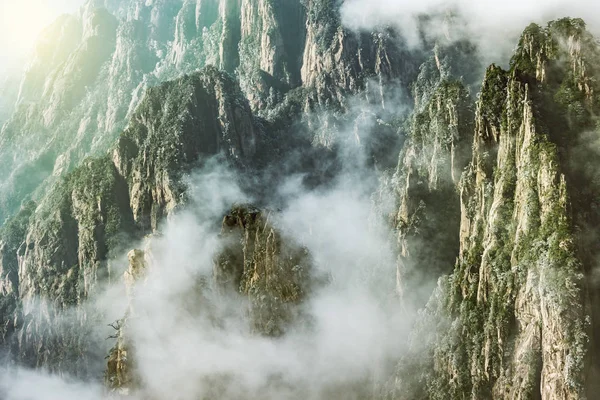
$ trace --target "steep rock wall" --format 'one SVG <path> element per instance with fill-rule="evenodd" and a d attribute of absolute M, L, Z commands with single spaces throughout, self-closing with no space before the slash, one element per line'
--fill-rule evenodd
<path fill-rule="evenodd" d="M 428 338 L 433 351 L 423 373 L 400 379 L 405 385 L 394 398 L 413 398 L 417 392 L 432 398 L 504 398 L 579 399 L 594 395 L 594 378 L 590 371 L 596 360 L 590 297 L 596 290 L 590 275 L 593 265 L 581 242 L 582 215 L 595 218 L 596 213 L 578 199 L 582 189 L 582 177 L 572 172 L 576 162 L 568 157 L 584 133 L 595 129 L 596 101 L 593 74 L 598 48 L 582 21 L 565 19 L 552 22 L 545 29 L 534 24 L 525 30 L 508 71 L 492 66 L 488 69 L 477 106 L 472 160 L 459 183 L 461 210 L 459 255 L 453 273 L 442 279 L 427 308 L 428 312 L 417 329 L 421 342 Z"/>
<path fill-rule="evenodd" d="M 85 307 L 85 301 L 93 294 L 97 284 L 109 278 L 107 262 L 110 251 L 119 251 L 121 243 L 156 229 L 160 220 L 185 200 L 182 175 L 201 158 L 219 154 L 237 165 L 243 165 L 252 158 L 254 150 L 254 123 L 249 106 L 235 82 L 212 67 L 201 72 L 164 84 L 150 91 L 140 105 L 129 127 L 123 134 L 112 155 L 86 161 L 50 192 L 33 214 L 34 205 L 26 207 L 18 217 L 9 223 L 2 237 L 2 299 L 7 311 L 2 317 L 3 333 L 7 335 L 5 343 L 13 358 L 29 365 L 85 375 L 93 373 L 86 364 L 92 342 L 98 338 L 89 333 L 98 317 Z"/>
<path fill-rule="evenodd" d="M 228 245 L 217 259 L 214 276 L 220 286 L 236 290 L 250 298 L 251 304 L 250 314 L 254 330 L 258 333 L 271 336 L 281 336 L 300 314 L 298 306 L 310 289 L 310 257 L 306 249 L 286 238 L 272 226 L 270 213 L 260 211 L 250 206 L 241 206 L 233 208 L 223 221 L 222 236 Z"/>

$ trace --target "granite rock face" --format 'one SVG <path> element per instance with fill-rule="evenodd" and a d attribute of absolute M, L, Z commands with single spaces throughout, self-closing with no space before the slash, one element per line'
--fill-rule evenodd
<path fill-rule="evenodd" d="M 407 89 L 419 64 L 399 43 L 397 35 L 390 31 L 358 35 L 342 28 L 334 1 L 252 1 L 230 0 L 143 1 L 139 0 L 111 1 L 89 0 L 76 16 L 62 17 L 45 31 L 22 77 L 5 83 L 6 93 L 18 91 L 18 95 L 7 96 L 0 137 L 0 184 L 3 190 L 0 199 L 0 221 L 14 214 L 24 199 L 39 200 L 50 187 L 89 156 L 99 156 L 109 150 L 129 121 L 148 88 L 211 65 L 235 75 L 253 110 L 267 117 L 286 98 L 291 89 L 307 88 L 306 94 L 292 93 L 302 105 L 299 111 L 326 110 L 331 103 L 347 110 L 347 96 L 372 86 L 371 92 L 380 94 L 372 101 L 381 107 L 385 97 L 385 82 L 398 82 Z M 316 137 L 318 141 L 330 146 L 332 139 Z M 319 118 L 310 128 L 318 131 Z"/>
<path fill-rule="evenodd" d="M 129 195 L 135 221 L 145 227 L 156 229 L 158 221 L 178 204 L 183 193 L 179 177 L 185 167 L 194 164 L 200 156 L 222 154 L 229 160 L 242 164 L 253 158 L 256 148 L 255 121 L 248 105 L 236 83 L 227 75 L 208 66 L 202 73 L 185 77 L 148 90 L 146 97 L 140 104 L 129 126 L 122 134 L 112 155 L 112 159 L 117 169 L 127 182 L 130 189 Z"/>
<path fill-rule="evenodd" d="M 310 289 L 310 271 L 311 261 L 308 250 L 286 238 L 272 226 L 270 219 L 274 216 L 267 212 L 262 212 L 251 206 L 239 206 L 234 208 L 224 217 L 221 235 L 227 244 L 222 254 L 218 256 L 214 274 L 219 285 L 227 288 L 237 290 L 251 299 L 250 314 L 254 330 L 258 333 L 271 336 L 280 336 L 284 334 L 287 327 L 300 317 L 300 312 L 297 306 L 304 300 Z"/>
<path fill-rule="evenodd" d="M 72 354 L 84 354 L 89 346 L 86 327 L 92 329 L 96 316 L 89 315 L 84 305 L 100 282 L 111 278 L 107 262 L 111 251 L 122 251 L 122 243 L 155 230 L 159 221 L 185 201 L 183 175 L 201 158 L 220 154 L 233 163 L 242 165 L 250 160 L 254 151 L 254 122 L 248 104 L 237 85 L 227 75 L 212 68 L 149 90 L 137 110 L 128 129 L 123 133 L 112 153 L 100 158 L 89 159 L 68 175 L 65 181 L 55 186 L 40 205 L 29 204 L 3 228 L 2 254 L 3 334 L 14 333 L 6 343 L 15 358 L 33 366 L 43 366 L 85 374 L 87 369 L 77 364 L 56 363 L 53 357 L 61 360 Z M 77 359 L 86 364 L 84 356 Z"/>
<path fill-rule="evenodd" d="M 453 263 L 458 253 L 458 237 L 460 221 L 460 212 L 457 189 L 462 171 L 468 162 L 473 125 L 473 101 L 467 87 L 468 82 L 457 80 L 452 70 L 459 63 L 471 55 L 472 47 L 459 44 L 446 47 L 436 47 L 431 57 L 423 65 L 414 86 L 415 109 L 410 121 L 408 138 L 404 145 L 394 174 L 386 180 L 381 190 L 392 191 L 397 207 L 389 218 L 396 229 L 399 250 L 397 283 L 399 294 L 403 297 L 404 287 L 414 285 L 432 285 L 431 277 L 451 272 Z M 425 291 L 425 298 L 418 296 L 410 301 L 417 301 L 419 307 L 425 303 L 433 287 Z M 427 247 L 427 243 L 436 243 L 437 251 L 431 252 Z M 428 266 L 424 272 L 420 266 Z"/>
<path fill-rule="evenodd" d="M 123 318 L 110 325 L 116 331 L 111 338 L 116 340 L 115 345 L 109 352 L 105 374 L 106 385 L 112 390 L 126 395 L 132 389 L 136 386 L 134 353 L 133 346 L 128 339 L 127 330 L 127 323 L 130 318 L 135 318 L 134 304 L 136 285 L 143 285 L 144 278 L 147 274 L 148 265 L 144 251 L 135 248 L 128 253 L 128 257 L 129 265 L 123 275 L 123 281 L 125 286 L 128 299 L 128 305 L 126 313 Z"/>
<path fill-rule="evenodd" d="M 460 221 L 459 254 L 453 272 L 440 280 L 438 289 L 427 307 L 429 313 L 420 329 L 437 329 L 437 333 L 430 336 L 433 349 L 428 370 L 418 377 L 399 379 L 407 390 L 395 394 L 400 398 L 412 398 L 418 394 L 432 398 L 515 398 L 568 399 L 593 398 L 596 356 L 594 327 L 596 318 L 590 302 L 596 292 L 591 273 L 593 247 L 586 244 L 587 219 L 596 220 L 593 201 L 582 204 L 583 193 L 597 189 L 579 173 L 579 161 L 570 157 L 577 152 L 582 137 L 595 128 L 594 67 L 599 48 L 580 20 L 563 19 L 550 23 L 545 29 L 534 24 L 525 30 L 507 72 L 494 65 L 488 68 L 476 109 L 472 158 L 457 186 L 460 197 Z"/>
<path fill-rule="evenodd" d="M 183 294 L 184 301 L 192 301 L 210 314 L 214 299 L 233 298 L 240 295 L 247 300 L 239 304 L 247 309 L 250 332 L 268 337 L 280 337 L 295 324 L 305 321 L 300 306 L 311 290 L 311 258 L 306 249 L 283 235 L 273 225 L 271 220 L 276 213 L 264 212 L 250 205 L 236 205 L 223 218 L 220 240 L 223 245 L 215 257 L 212 276 L 200 277 L 198 284 L 194 285 L 191 292 Z M 129 303 L 125 316 L 113 324 L 116 333 L 111 337 L 115 343 L 109 354 L 105 376 L 107 384 L 111 390 L 125 394 L 141 388 L 136 370 L 135 342 L 127 330 L 133 319 L 139 318 L 133 305 L 137 288 L 144 283 L 144 279 L 153 265 L 143 250 L 133 250 L 128 254 L 129 266 L 123 276 Z M 206 379 L 218 388 L 219 376 Z M 219 323 L 219 315 L 211 315 L 214 322 Z M 208 296 L 209 291 L 215 291 L 215 296 Z"/>

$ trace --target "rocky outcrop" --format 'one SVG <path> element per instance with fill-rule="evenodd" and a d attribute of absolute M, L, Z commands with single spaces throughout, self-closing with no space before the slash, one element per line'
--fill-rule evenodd
<path fill-rule="evenodd" d="M 92 316 L 80 308 L 100 281 L 110 274 L 105 261 L 126 237 L 136 237 L 157 229 L 160 221 L 186 200 L 182 178 L 201 157 L 219 154 L 237 166 L 268 166 L 271 160 L 283 161 L 293 151 L 299 160 L 279 165 L 284 176 L 288 169 L 306 173 L 312 185 L 329 180 L 339 166 L 334 151 L 338 138 L 328 132 L 350 129 L 358 145 L 365 146 L 379 167 L 397 155 L 398 124 L 390 122 L 398 112 L 385 91 L 385 83 L 397 82 L 402 88 L 408 87 L 422 58 L 408 56 L 394 31 L 358 34 L 341 29 L 334 2 L 224 1 L 89 1 L 82 9 L 79 18 L 69 20 L 68 29 L 81 29 L 83 38 L 71 49 L 60 41 L 52 51 L 66 59 L 61 63 L 46 62 L 40 104 L 23 104 L 3 130 L 0 140 L 20 149 L 31 148 L 21 160 L 2 150 L 9 163 L 3 193 L 10 194 L 4 203 L 6 211 L 37 190 L 40 204 L 15 245 L 4 250 L 20 273 L 5 274 L 6 287 L 19 288 L 4 322 L 19 338 L 11 355 L 32 365 L 55 365 L 55 369 L 91 373 L 85 362 Z M 244 260 L 236 290 L 249 296 L 256 332 L 278 337 L 297 317 L 297 305 L 307 289 L 303 265 L 307 262 L 301 246 L 292 246 L 268 223 L 269 217 L 248 212 L 234 218 L 256 222 L 224 227 L 224 236 L 245 238 L 240 251 Z M 198 69 L 207 63 L 238 74 L 242 91 L 228 74 L 211 67 L 160 85 L 161 80 Z M 360 93 L 373 108 L 351 116 L 348 97 Z M 452 110 L 445 114 L 445 94 L 431 110 L 432 119 L 453 118 Z M 54 321 L 70 311 L 65 336 Z M 102 154 L 112 146 L 110 155 L 82 162 L 88 154 Z M 462 93 L 446 93 L 450 103 L 459 103 Z M 268 117 L 266 121 L 253 118 L 251 106 Z M 77 86 L 67 88 L 71 71 Z M 116 133 L 123 129 L 128 119 L 128 126 L 114 144 Z M 312 151 L 311 140 L 325 149 Z M 301 116 L 303 120 L 301 129 L 292 124 Z M 64 364 L 71 355 L 80 363 Z M 64 183 L 61 178 L 75 168 Z M 333 167 L 321 167 L 329 159 Z M 83 57 L 93 50 L 94 58 Z M 93 69 L 85 64 L 94 59 Z"/>
<path fill-rule="evenodd" d="M 251 329 L 255 334 L 278 337 L 282 336 L 293 324 L 301 321 L 300 303 L 307 296 L 310 289 L 310 277 L 311 259 L 306 249 L 294 243 L 279 232 L 273 225 L 274 213 L 261 211 L 249 205 L 240 205 L 232 208 L 223 219 L 220 237 L 222 244 L 221 249 L 215 258 L 212 278 L 204 276 L 198 276 L 199 282 L 181 295 L 182 301 L 200 304 L 214 322 L 218 324 L 222 316 L 212 314 L 212 301 L 232 301 L 240 294 L 248 300 L 238 304 L 248 307 Z M 137 316 L 133 305 L 137 286 L 142 285 L 144 277 L 153 264 L 144 251 L 133 250 L 128 254 L 129 266 L 124 275 L 125 284 L 129 303 L 125 316 L 113 324 L 115 345 L 110 351 L 105 376 L 107 384 L 111 390 L 128 395 L 140 388 L 136 376 L 135 338 L 128 332 L 128 328 Z M 217 384 L 224 376 L 205 377 L 207 384 Z M 215 291 L 213 295 L 207 295 L 211 291 Z M 212 280 L 215 284 L 207 284 Z"/>
<path fill-rule="evenodd" d="M 307 295 L 310 289 L 310 271 L 311 261 L 307 250 L 284 236 L 274 228 L 271 219 L 275 216 L 271 213 L 261 211 L 251 206 L 236 206 L 224 217 L 221 236 L 226 245 L 222 253 L 218 256 L 215 264 L 214 277 L 219 286 L 225 289 L 236 290 L 250 298 L 250 316 L 256 333 L 272 336 L 281 336 L 300 316 L 299 304 Z"/>
<path fill-rule="evenodd" d="M 175 40 L 169 57 L 178 69 L 187 69 L 186 64 L 193 68 L 205 64 L 206 55 L 205 50 L 205 44 L 203 38 L 204 32 L 214 25 L 219 17 L 219 4 L 218 0 L 186 0 L 183 5 L 176 18 L 175 35 Z"/>
<path fill-rule="evenodd" d="M 138 83 L 144 81 L 145 75 L 153 71 L 159 59 L 148 46 L 150 38 L 149 28 L 140 20 L 123 22 L 118 28 L 116 44 L 108 70 L 108 87 L 114 89 L 107 92 L 108 99 L 106 110 L 106 114 L 102 116 L 104 128 L 108 133 L 122 127 L 123 121 L 130 115 L 132 102 L 136 105 L 132 95 Z"/>
<path fill-rule="evenodd" d="M 439 277 L 452 271 L 452 266 L 458 254 L 458 239 L 460 220 L 460 203 L 457 188 L 462 171 L 469 159 L 473 125 L 473 101 L 468 89 L 473 83 L 467 78 L 457 76 L 458 66 L 468 61 L 475 51 L 471 45 L 461 42 L 436 46 L 430 57 L 422 66 L 413 87 L 415 109 L 409 121 L 408 136 L 401 151 L 394 175 L 383 180 L 379 196 L 391 196 L 395 205 L 393 213 L 388 217 L 395 229 L 398 246 L 398 264 L 397 287 L 398 293 L 408 305 L 419 308 L 425 304 Z M 410 293 L 405 296 L 405 288 L 421 287 L 421 294 Z M 436 243 L 437 251 L 433 252 L 428 248 L 428 243 Z"/>
<path fill-rule="evenodd" d="M 386 82 L 396 82 L 406 90 L 417 73 L 420 56 L 404 49 L 397 34 L 391 31 L 358 34 L 341 29 L 337 6 L 333 1 L 261 1 L 223 0 L 152 1 L 132 0 L 124 1 L 88 0 L 77 17 L 64 17 L 50 28 L 21 82 L 19 105 L 0 132 L 0 186 L 0 221 L 15 213 L 24 198 L 41 199 L 50 187 L 89 156 L 101 155 L 111 148 L 149 88 L 210 65 L 236 75 L 252 109 L 267 117 L 271 115 L 282 116 L 275 108 L 290 94 L 292 104 L 297 100 L 316 142 L 332 149 L 337 141 L 335 134 L 345 122 L 343 115 L 329 116 L 330 107 L 343 114 L 349 111 L 347 96 L 366 90 L 369 101 L 383 109 L 387 100 L 390 113 L 394 107 L 390 102 L 396 97 L 397 89 L 387 90 Z M 289 91 L 302 85 L 308 90 Z M 18 151 L 24 156 L 12 157 Z"/>
<path fill-rule="evenodd" d="M 91 89 L 97 86 L 103 64 L 109 60 L 115 46 L 117 20 L 105 10 L 97 10 L 88 16 L 84 24 L 70 17 L 61 19 L 45 32 L 44 40 L 38 46 L 35 57 L 23 77 L 20 87 L 19 97 L 15 111 L 0 131 L 0 164 L 0 182 L 3 194 L 0 200 L 0 219 L 4 219 L 55 170 L 66 172 L 72 159 L 68 149 L 87 152 L 91 145 L 92 140 L 86 127 L 89 122 L 85 115 L 94 111 L 81 106 L 88 101 Z M 22 157 L 14 157 L 18 152 Z M 81 162 L 81 154 L 76 159 Z M 82 117 L 77 120 L 74 115 Z"/>
<path fill-rule="evenodd" d="M 565 19 L 553 22 L 545 29 L 533 24 L 524 32 L 508 72 L 494 65 L 488 69 L 477 106 L 473 152 L 473 157 L 459 184 L 461 209 L 460 248 L 454 272 L 442 280 L 428 307 L 431 318 L 421 328 L 421 339 L 429 337 L 433 348 L 430 371 L 418 376 L 430 398 L 499 398 L 580 399 L 593 394 L 594 379 L 587 375 L 595 357 L 588 291 L 595 291 L 586 275 L 590 273 L 589 259 L 581 251 L 581 238 L 578 233 L 582 228 L 581 212 L 589 218 L 597 214 L 575 198 L 581 191 L 581 180 L 572 173 L 572 146 L 583 133 L 594 126 L 595 107 L 592 71 L 599 50 L 580 20 Z M 400 393 L 399 398 L 412 398 L 418 391 Z M 438 334 L 429 336 L 424 331 L 433 332 L 436 326 Z"/>
<path fill-rule="evenodd" d="M 36 204 L 31 202 L 23 207 L 19 214 L 4 226 L 0 232 L 2 239 L 0 242 L 0 315 L 4 316 L 0 330 L 2 339 L 0 347 L 4 353 L 10 354 L 12 350 L 10 346 L 14 343 L 11 337 L 13 335 L 16 326 L 19 322 L 17 316 L 17 310 L 19 303 L 19 251 L 27 233 L 27 229 L 31 215 L 35 212 Z"/>
<path fill-rule="evenodd" d="M 86 299 L 93 294 L 97 284 L 108 277 L 107 260 L 110 249 L 116 249 L 121 238 L 136 234 L 136 230 L 129 205 L 126 185 L 108 158 L 89 161 L 71 174 L 65 182 L 54 189 L 52 193 L 30 218 L 26 231 L 18 250 L 18 291 L 17 308 L 13 314 L 2 315 L 4 320 L 14 318 L 17 322 L 15 336 L 18 340 L 16 353 L 11 357 L 27 365 L 67 371 L 82 376 L 95 373 L 98 366 L 89 364 L 89 359 L 95 350 L 94 346 L 100 339 L 92 324 L 100 317 L 84 307 Z"/>
<path fill-rule="evenodd" d="M 109 353 L 105 375 L 106 384 L 111 390 L 116 391 L 122 394 L 128 394 L 135 387 L 136 383 L 134 368 L 134 357 L 132 344 L 128 342 L 127 327 L 128 320 L 135 317 L 133 306 L 136 284 L 143 284 L 143 279 L 147 272 L 148 264 L 145 258 L 145 254 L 143 250 L 134 249 L 128 253 L 129 266 L 123 276 L 123 280 L 126 287 L 128 302 L 128 308 L 124 317 L 111 325 L 115 331 L 112 338 L 116 339 L 116 343 Z"/>
<path fill-rule="evenodd" d="M 147 228 L 156 229 L 158 221 L 180 202 L 183 191 L 179 178 L 186 165 L 190 166 L 202 155 L 224 154 L 228 159 L 239 164 L 252 158 L 255 152 L 256 136 L 253 116 L 237 85 L 229 76 L 209 67 L 200 74 L 191 75 L 149 90 L 145 99 L 140 105 L 130 124 L 121 137 L 113 154 L 113 160 L 119 172 L 127 181 L 130 188 L 131 207 L 136 222 Z"/>
<path fill-rule="evenodd" d="M 0 178 L 3 193 L 0 200 L 0 221 L 14 213 L 23 199 L 30 196 L 40 199 L 49 187 L 82 162 L 87 156 L 104 154 L 111 146 L 142 98 L 146 87 L 179 74 L 171 74 L 158 80 L 153 75 L 160 60 L 165 58 L 166 44 L 172 38 L 161 31 L 175 29 L 168 15 L 175 2 L 149 4 L 135 10 L 129 10 L 129 1 L 119 5 L 109 4 L 111 11 L 123 19 L 119 20 L 97 1 L 88 1 L 78 17 L 63 17 L 46 31 L 21 81 L 18 107 L 0 131 L 0 159 L 2 163 Z M 22 157 L 12 157 L 18 151 Z"/>
<path fill-rule="evenodd" d="M 398 234 L 399 252 L 397 281 L 399 294 L 404 297 L 405 287 L 423 287 L 434 283 L 436 278 L 451 271 L 452 264 L 457 255 L 460 211 L 456 187 L 468 153 L 467 143 L 471 135 L 471 119 L 470 100 L 468 94 L 459 82 L 442 81 L 437 87 L 423 111 L 415 114 L 412 122 L 411 135 L 403 150 L 397 170 L 392 180 L 392 185 L 397 191 L 398 212 L 393 218 Z M 422 306 L 427 299 L 410 297 L 414 294 L 408 294 L 406 301 L 416 301 Z M 433 253 L 427 247 L 429 243 L 436 243 L 437 250 Z"/>
<path fill-rule="evenodd" d="M 288 90 L 301 84 L 300 69 L 301 62 L 300 56 L 306 33 L 305 14 L 304 8 L 299 1 L 285 1 L 263 0 L 259 1 L 243 0 L 241 7 L 241 39 L 239 48 L 240 54 L 240 64 L 238 71 L 242 87 L 254 109 L 259 110 L 272 107 L 281 100 L 283 96 Z"/>
<path fill-rule="evenodd" d="M 544 29 L 534 24 L 525 30 L 507 72 L 494 65 L 488 69 L 475 107 L 471 96 L 477 57 L 475 47 L 464 41 L 439 42 L 430 53 L 408 49 L 396 31 L 354 32 L 341 28 L 337 1 L 230 0 L 132 1 L 89 0 L 78 17 L 63 18 L 48 30 L 53 46 L 40 46 L 21 83 L 15 111 L 0 132 L 0 220 L 15 212 L 27 197 L 39 199 L 39 204 L 25 203 L 20 212 L 3 226 L 0 242 L 0 337 L 7 357 L 33 367 L 91 377 L 106 367 L 93 364 L 94 329 L 103 318 L 83 306 L 101 282 L 112 277 L 106 261 L 126 240 L 159 230 L 160 222 L 186 202 L 185 175 L 208 157 L 218 156 L 244 173 L 261 202 L 271 201 L 278 178 L 300 171 L 321 184 L 342 168 L 335 152 L 349 142 L 367 150 L 359 162 L 385 175 L 379 197 L 391 197 L 395 205 L 389 219 L 398 248 L 398 290 L 407 308 L 426 306 L 415 329 L 414 352 L 401 361 L 397 377 L 387 394 L 392 398 L 493 398 L 576 399 L 594 395 L 600 335 L 594 268 L 600 249 L 592 234 L 600 223 L 600 187 L 597 169 L 581 162 L 598 156 L 585 141 L 596 136 L 599 105 L 596 79 L 600 50 L 580 20 L 557 20 Z M 224 246 L 214 263 L 214 282 L 219 291 L 243 294 L 254 333 L 279 338 L 298 322 L 307 322 L 300 305 L 315 284 L 309 253 L 276 228 L 277 213 L 239 205 L 224 217 L 221 234 Z M 131 309 L 115 327 L 116 344 L 110 352 L 106 377 L 110 388 L 126 391 L 134 386 L 132 343 L 128 342 L 126 322 L 135 312 Z M 142 252 L 130 252 L 128 292 L 144 266 Z M 415 102 L 411 116 L 399 106 L 411 98 Z M 398 147 L 405 139 L 398 163 Z"/>
<path fill-rule="evenodd" d="M 2 324 L 7 332 L 14 329 L 17 340 L 15 358 L 33 366 L 46 366 L 85 375 L 91 372 L 85 363 L 90 341 L 99 339 L 88 333 L 100 316 L 92 315 L 83 306 L 100 281 L 104 281 L 110 274 L 106 262 L 111 251 L 119 251 L 124 239 L 131 239 L 157 228 L 158 222 L 184 200 L 183 174 L 201 158 L 220 154 L 234 164 L 243 165 L 252 157 L 254 150 L 254 122 L 247 102 L 232 79 L 211 67 L 199 73 L 161 85 L 148 92 L 111 156 L 87 160 L 49 194 L 35 212 L 29 207 L 27 213 L 7 224 L 8 233 L 3 234 L 2 285 L 5 292 L 6 309 L 12 311 L 2 315 Z M 72 356 L 79 360 L 72 365 L 63 363 Z"/>
<path fill-rule="evenodd" d="M 418 58 L 418 54 L 411 54 L 412 57 L 406 57 L 409 53 L 403 46 L 403 39 L 391 30 L 358 33 L 344 29 L 341 25 L 338 7 L 334 1 L 326 0 L 312 0 L 307 3 L 307 35 L 301 71 L 302 81 L 305 86 L 315 88 L 316 92 L 314 100 L 320 103 L 328 101 L 344 104 L 347 93 L 356 93 L 364 89 L 371 79 L 385 92 L 384 84 L 398 79 L 407 86 L 413 80 L 420 62 L 413 64 Z M 379 103 L 384 102 L 383 93 L 379 93 Z"/>

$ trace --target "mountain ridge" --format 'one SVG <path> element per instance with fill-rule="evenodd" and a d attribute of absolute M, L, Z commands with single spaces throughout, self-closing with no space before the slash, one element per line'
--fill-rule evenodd
<path fill-rule="evenodd" d="M 109 355 L 106 379 L 110 388 L 127 394 L 141 388 L 133 333 L 126 326 L 136 314 L 128 308 L 110 345 L 93 332 L 107 316 L 86 306 L 105 282 L 122 279 L 109 261 L 133 243 L 162 235 L 163 224 L 191 206 L 187 177 L 198 167 L 214 160 L 232 170 L 241 188 L 254 196 L 258 206 L 226 207 L 219 238 L 226 244 L 190 298 L 211 309 L 205 293 L 230 293 L 242 306 L 256 336 L 287 338 L 286 326 L 312 328 L 311 296 L 337 281 L 322 273 L 318 250 L 298 241 L 269 209 L 291 202 L 277 190 L 292 177 L 311 195 L 337 184 L 346 176 L 373 181 L 355 185 L 374 195 L 369 213 L 385 222 L 386 242 L 393 250 L 395 275 L 381 277 L 397 285 L 387 294 L 394 308 L 417 310 L 408 351 L 393 362 L 398 365 L 380 376 L 363 376 L 370 389 L 358 390 L 357 381 L 333 382 L 319 392 L 367 398 L 493 398 L 574 399 L 593 398 L 598 367 L 595 263 L 599 249 L 589 238 L 600 221 L 596 205 L 598 181 L 594 168 L 576 159 L 593 160 L 599 106 L 596 68 L 600 47 L 581 19 L 559 19 L 543 27 L 533 24 L 524 30 L 507 71 L 493 64 L 486 69 L 478 96 L 474 97 L 480 63 L 476 47 L 467 41 L 439 40 L 427 49 L 411 49 L 391 27 L 377 32 L 353 32 L 342 27 L 334 1 L 314 0 L 286 5 L 274 0 L 222 0 L 146 3 L 91 1 L 82 8 L 81 19 L 65 16 L 48 30 L 63 34 L 57 53 L 39 54 L 21 82 L 16 111 L 0 131 L 0 156 L 7 160 L 3 219 L 21 207 L 2 227 L 0 245 L 1 350 L 11 362 L 87 378 L 101 374 L 107 366 L 99 355 Z M 151 250 L 130 253 L 129 272 L 136 277 L 140 259 L 152 274 Z M 27 134 L 38 129 L 49 137 L 43 144 Z M 25 164 L 15 157 L 18 152 L 36 152 Z M 18 178 L 41 166 L 44 171 L 26 181 Z M 82 42 L 73 41 L 70 32 L 83 31 Z M 104 128 L 87 129 L 95 118 Z M 218 388 L 223 382 L 212 377 L 204 377 Z M 368 259 L 374 266 L 387 261 Z M 129 292 L 138 283 L 127 281 Z M 400 106 L 412 100 L 411 110 Z"/>

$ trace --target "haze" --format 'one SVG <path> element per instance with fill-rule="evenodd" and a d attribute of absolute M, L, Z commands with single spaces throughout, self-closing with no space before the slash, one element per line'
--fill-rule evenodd
<path fill-rule="evenodd" d="M 73 13 L 83 1 L 79 0 L 0 0 L 0 72 L 11 66 L 27 55 L 33 47 L 37 38 L 43 29 L 51 23 L 55 18 L 64 13 Z"/>

